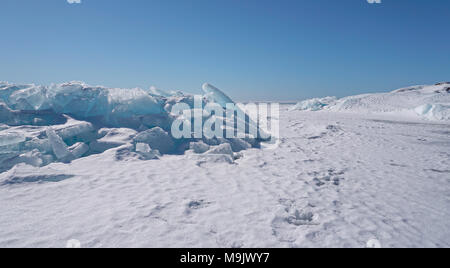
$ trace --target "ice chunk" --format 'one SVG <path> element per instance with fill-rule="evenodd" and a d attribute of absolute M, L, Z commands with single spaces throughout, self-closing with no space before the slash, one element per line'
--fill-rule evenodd
<path fill-rule="evenodd" d="M 24 135 L 20 133 L 11 131 L 12 132 L 7 131 L 3 131 L 1 132 L 0 133 L 0 146 L 5 146 L 9 145 L 16 144 L 26 141 L 26 139 Z"/>
<path fill-rule="evenodd" d="M 53 152 L 57 159 L 63 162 L 69 162 L 75 158 L 69 150 L 67 146 L 62 139 L 62 138 L 57 135 L 53 129 L 49 128 L 47 128 L 46 133 L 47 136 L 51 145 Z"/>
<path fill-rule="evenodd" d="M 23 163 L 33 166 L 38 167 L 42 166 L 44 163 L 43 159 L 42 158 L 42 154 L 37 150 L 32 150 L 32 151 L 22 154 L 18 157 L 12 160 L 12 161 L 14 164 Z"/>
<path fill-rule="evenodd" d="M 234 101 L 223 92 L 217 88 L 210 84 L 206 83 L 201 86 L 205 94 L 205 98 L 212 102 L 219 104 L 222 108 L 226 109 L 228 105 L 234 105 L 234 108 L 238 115 L 243 115 L 241 116 L 231 118 L 227 118 L 232 122 L 235 122 L 235 124 L 239 124 L 238 121 L 243 122 L 246 129 L 256 129 L 258 138 L 267 138 L 265 139 L 271 138 L 269 134 L 264 132 L 263 129 L 259 128 L 255 118 L 251 118 L 245 110 L 234 102 Z M 249 133 L 239 133 L 245 135 Z"/>
<path fill-rule="evenodd" d="M 2 172 L 9 169 L 18 164 L 22 163 L 36 167 L 40 167 L 41 166 L 46 165 L 53 161 L 52 157 L 48 155 L 44 155 L 40 152 L 37 150 L 33 150 L 19 155 L 11 156 L 5 160 L 1 161 L 0 162 L 0 172 Z"/>
<path fill-rule="evenodd" d="M 148 90 L 151 95 L 156 96 L 169 97 L 175 94 L 172 93 L 174 92 L 170 92 L 170 93 L 163 90 L 159 89 L 154 86 L 151 86 Z"/>
<path fill-rule="evenodd" d="M 43 110 L 50 109 L 50 103 L 48 102 L 47 91 L 46 87 L 32 85 L 32 86 L 22 89 L 16 91 L 12 93 L 9 97 L 9 101 L 14 104 L 14 109 L 19 110 Z"/>
<path fill-rule="evenodd" d="M 141 89 L 135 88 L 137 89 L 130 89 L 126 90 L 122 89 L 108 89 L 108 96 L 109 104 L 112 108 L 111 114 L 119 118 L 134 116 L 153 114 L 161 114 L 163 110 L 162 104 L 158 100 Z"/>
<path fill-rule="evenodd" d="M 336 97 L 327 97 L 323 98 L 315 98 L 307 100 L 300 102 L 291 109 L 294 110 L 298 110 L 313 111 L 317 111 L 321 110 L 330 105 L 335 103 L 337 99 Z"/>
<path fill-rule="evenodd" d="M 210 146 L 201 141 L 197 142 L 191 142 L 190 145 L 190 149 L 194 151 L 195 153 L 200 154 L 207 152 L 210 148 Z"/>
<path fill-rule="evenodd" d="M 75 158 L 79 158 L 86 154 L 89 150 L 90 149 L 88 145 L 84 143 L 80 142 L 78 143 L 77 143 L 68 148 L 70 152 L 71 152 L 74 157 Z"/>
<path fill-rule="evenodd" d="M 202 87 L 203 90 L 207 99 L 212 102 L 217 103 L 223 107 L 225 109 L 227 104 L 234 104 L 234 101 L 219 89 L 207 83 L 204 83 Z"/>
<path fill-rule="evenodd" d="M 135 143 L 144 143 L 149 144 L 151 148 L 159 151 L 164 154 L 176 151 L 175 150 L 175 145 L 172 139 L 169 134 L 159 127 L 156 127 L 149 130 L 144 131 L 138 134 L 134 139 Z"/>
<path fill-rule="evenodd" d="M 127 128 L 103 128 L 98 131 L 98 134 L 100 137 L 99 141 L 115 143 L 123 144 L 131 142 L 133 137 L 138 133 L 135 130 Z"/>
<path fill-rule="evenodd" d="M 246 141 L 242 139 L 234 138 L 230 138 L 232 139 L 228 139 L 232 148 L 233 152 L 238 152 L 249 149 L 253 146 L 252 145 Z"/>
<path fill-rule="evenodd" d="M 104 151 L 121 146 L 127 144 L 131 144 L 133 138 L 137 133 L 135 130 L 127 128 L 103 128 L 98 131 L 98 135 L 97 140 L 92 141 L 89 146 L 90 146 L 90 150 L 89 154 L 103 153 Z"/>
<path fill-rule="evenodd" d="M 137 143 L 136 146 L 136 152 L 140 152 L 147 153 L 151 152 L 151 149 L 149 145 L 145 143 Z"/>
<path fill-rule="evenodd" d="M 81 140 L 88 140 L 93 139 L 94 132 L 94 128 L 92 124 L 88 122 L 75 120 L 71 118 L 68 117 L 68 121 L 63 125 L 61 126 L 57 126 L 53 127 L 54 131 L 64 140 L 72 139 L 73 138 Z"/>
<path fill-rule="evenodd" d="M 233 151 L 230 144 L 228 143 L 223 143 L 225 144 L 221 144 L 215 147 L 214 147 L 207 152 L 207 154 L 221 154 L 228 155 L 232 157 L 233 157 Z"/>
<path fill-rule="evenodd" d="M 137 143 L 134 150 L 142 156 L 141 159 L 145 160 L 149 160 L 156 159 L 160 156 L 160 154 L 158 150 L 152 150 L 148 144 L 144 143 Z"/>
<path fill-rule="evenodd" d="M 13 113 L 11 109 L 4 103 L 0 102 L 0 122 L 4 123 L 9 124 L 13 121 Z"/>
<path fill-rule="evenodd" d="M 137 143 L 134 145 L 126 145 L 113 150 L 116 150 L 115 157 L 116 160 L 121 161 L 127 161 L 131 159 L 150 160 L 157 159 L 161 156 L 158 150 L 152 150 L 148 144 L 144 143 Z"/>

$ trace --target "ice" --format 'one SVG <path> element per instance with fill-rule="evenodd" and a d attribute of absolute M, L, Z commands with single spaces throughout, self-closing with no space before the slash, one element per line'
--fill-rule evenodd
<path fill-rule="evenodd" d="M 169 134 L 159 127 L 156 127 L 149 130 L 144 131 L 136 135 L 134 139 L 135 143 L 145 143 L 149 145 L 153 149 L 157 150 L 162 153 L 165 154 L 173 152 L 176 150 L 174 141 L 172 139 Z"/>
<path fill-rule="evenodd" d="M 9 97 L 9 102 L 13 104 L 12 108 L 16 110 L 43 110 L 50 109 L 50 104 L 47 97 L 47 88 L 40 86 L 31 85 L 30 87 L 18 90 L 13 92 Z"/>
<path fill-rule="evenodd" d="M 210 146 L 206 144 L 202 141 L 198 141 L 200 142 L 191 142 L 190 145 L 190 149 L 194 151 L 195 153 L 200 154 L 207 152 L 210 148 Z"/>
<path fill-rule="evenodd" d="M 212 102 L 217 103 L 223 107 L 225 109 L 227 104 L 234 104 L 234 101 L 224 93 L 220 90 L 212 85 L 208 84 L 209 83 L 204 83 L 202 87 L 203 90 L 207 99 Z"/>
<path fill-rule="evenodd" d="M 52 148 L 53 152 L 57 159 L 63 162 L 67 162 L 73 160 L 74 158 L 68 147 L 64 142 L 60 136 L 58 136 L 54 130 L 50 128 L 46 129 L 46 134 L 48 138 Z"/>
<path fill-rule="evenodd" d="M 37 150 L 32 150 L 32 151 L 22 154 L 16 158 L 12 158 L 9 162 L 10 166 L 13 166 L 20 163 L 24 163 L 33 166 L 38 167 L 43 165 L 44 163 L 42 154 Z"/>
<path fill-rule="evenodd" d="M 151 152 L 151 149 L 149 145 L 145 143 L 137 143 L 136 146 L 136 152 L 148 153 Z"/>
<path fill-rule="evenodd" d="M 158 87 L 152 86 L 148 89 L 148 92 L 152 95 L 156 97 L 165 97 L 167 98 L 175 96 L 181 96 L 185 95 L 181 92 L 177 91 L 169 91 L 169 92 L 156 88 Z"/>
<path fill-rule="evenodd" d="M 260 128 L 255 120 L 255 118 L 251 118 L 245 109 L 238 105 L 229 97 L 223 92 L 209 83 L 204 83 L 202 87 L 204 93 L 204 97 L 210 102 L 219 104 L 224 110 L 230 105 L 234 106 L 235 111 L 238 116 L 236 117 L 233 112 L 232 118 L 227 118 L 228 120 L 236 125 L 240 123 L 237 122 L 243 122 L 246 129 L 256 129 L 258 138 L 261 140 L 266 140 L 270 139 L 270 135 L 264 132 L 264 130 Z M 248 136 L 248 133 L 239 133 L 237 135 Z M 237 130 L 240 131 L 240 129 Z"/>
<path fill-rule="evenodd" d="M 79 158 L 86 154 L 89 150 L 90 149 L 88 145 L 84 143 L 80 142 L 77 143 L 68 148 L 70 152 L 71 152 L 74 157 L 75 158 Z"/>
<path fill-rule="evenodd" d="M 212 116 L 205 111 L 198 113 L 194 104 L 194 96 L 174 91 L 166 92 L 153 87 L 147 90 L 136 88 L 126 89 L 91 86 L 81 82 L 72 82 L 45 86 L 30 84 L 19 85 L 2 82 L 0 86 L 0 165 L 10 167 L 11 163 L 20 163 L 19 159 L 30 159 L 24 154 L 37 151 L 41 154 L 43 165 L 56 161 L 68 163 L 75 159 L 92 156 L 125 146 L 124 155 L 132 156 L 138 154 L 140 159 L 154 159 L 161 154 L 182 154 L 190 148 L 190 142 L 198 142 L 192 144 L 192 150 L 200 154 L 209 150 L 211 145 L 229 144 L 233 153 L 259 146 L 260 139 L 214 138 L 210 140 L 189 138 L 173 139 L 170 132 L 173 121 L 184 117 L 181 115 L 171 114 L 171 108 L 177 104 L 185 104 L 194 115 L 201 115 L 203 123 Z M 207 103 L 216 103 L 225 110 L 226 103 L 234 104 L 232 100 L 221 91 L 208 84 L 204 84 L 205 98 L 199 98 L 204 108 Z M 135 151 L 137 143 L 141 150 L 144 143 L 150 148 L 150 152 Z M 245 125 L 254 124 L 246 114 Z"/>
<path fill-rule="evenodd" d="M 92 87 L 80 82 L 71 82 L 46 87 L 33 85 L 11 86 L 1 90 L 0 98 L 11 110 L 36 111 L 52 110 L 55 114 L 67 114 L 80 119 L 90 119 L 102 122 L 108 125 L 117 126 L 129 125 L 134 126 L 139 123 L 138 117 L 143 115 L 158 114 L 163 112 L 162 101 L 139 88 L 131 89 L 120 89 L 100 87 Z M 8 116 L 8 111 L 4 111 L 4 108 L 0 108 L 0 115 L 4 116 Z"/>
<path fill-rule="evenodd" d="M 315 98 L 307 100 L 300 102 L 292 108 L 292 110 L 296 110 L 315 111 L 322 110 L 323 108 L 336 102 L 337 98 L 335 97 L 327 97 L 325 98 Z"/>
<path fill-rule="evenodd" d="M 252 146 L 250 143 L 243 139 L 236 138 L 232 138 L 227 140 L 229 141 L 229 142 L 233 151 L 234 152 L 238 152 L 252 148 Z"/>
<path fill-rule="evenodd" d="M 99 130 L 98 131 L 99 141 L 103 142 L 114 143 L 122 145 L 131 142 L 133 138 L 138 132 L 132 129 L 126 128 L 103 128 Z"/>
<path fill-rule="evenodd" d="M 139 154 L 140 154 L 142 160 L 150 160 L 157 159 L 161 156 L 159 151 L 157 150 L 152 150 L 148 144 L 144 143 L 137 143 L 135 147 L 135 151 Z"/>
<path fill-rule="evenodd" d="M 440 104 L 424 104 L 414 109 L 414 110 L 419 116 L 424 117 L 431 120 L 444 120 L 449 121 L 450 119 L 450 105 Z"/>
<path fill-rule="evenodd" d="M 210 154 L 221 154 L 228 155 L 232 157 L 233 157 L 233 151 L 230 144 L 228 143 L 224 143 L 212 148 L 208 151 L 205 153 Z"/>
<path fill-rule="evenodd" d="M 51 145 L 49 139 L 42 139 L 35 137 L 27 141 L 23 144 L 23 150 L 28 151 L 30 151 L 36 149 L 44 153 L 52 153 L 52 149 L 53 150 Z"/>
<path fill-rule="evenodd" d="M 1 133 L 0 131 L 0 147 L 2 146 L 6 146 L 14 144 L 17 144 L 26 141 L 26 138 L 21 133 L 13 132 L 2 131 Z"/>

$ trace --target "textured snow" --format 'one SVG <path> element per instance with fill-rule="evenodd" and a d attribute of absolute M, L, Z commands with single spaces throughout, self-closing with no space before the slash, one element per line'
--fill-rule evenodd
<path fill-rule="evenodd" d="M 339 99 L 331 97 L 320 99 L 305 100 L 297 104 L 293 109 L 298 110 L 316 111 L 325 110 L 340 112 L 375 114 L 389 114 L 413 118 L 419 118 L 429 120 L 443 120 L 447 121 L 450 120 L 450 83 L 439 83 L 439 84 L 428 86 L 416 86 L 400 89 L 387 93 L 368 94 L 346 97 Z"/>
<path fill-rule="evenodd" d="M 0 247 L 65 247 L 68 240 L 77 239 L 83 247 L 364 247 L 375 238 L 384 247 L 450 247 L 450 176 L 450 125 L 446 121 L 437 123 L 418 119 L 410 120 L 389 114 L 363 114 L 326 111 L 321 112 L 291 111 L 292 106 L 286 105 L 280 108 L 281 136 L 277 149 L 251 149 L 243 151 L 237 160 L 223 153 L 230 153 L 226 146 L 212 154 L 204 154 L 164 155 L 157 160 L 148 161 L 130 145 L 125 145 L 97 154 L 74 160 L 70 164 L 54 163 L 40 168 L 21 163 L 0 175 Z M 133 132 L 122 129 L 104 129 L 101 134 L 109 141 L 126 141 Z"/>
<path fill-rule="evenodd" d="M 65 247 L 68 241 L 79 241 L 83 247 L 366 247 L 369 241 L 378 241 L 382 247 L 450 247 L 450 126 L 448 118 L 448 84 L 404 88 L 391 93 L 369 94 L 339 99 L 317 111 L 297 110 L 291 105 L 282 105 L 280 111 L 280 136 L 276 143 L 268 146 L 257 139 L 172 139 L 168 127 L 174 118 L 169 108 L 178 103 L 184 103 L 193 108 L 193 97 L 181 94 L 163 96 L 135 89 L 124 95 L 104 98 L 102 94 L 120 94 L 118 88 L 113 90 L 74 83 L 45 87 L 0 83 L 0 95 L 4 103 L 0 108 L 0 247 Z M 138 116 L 144 109 L 145 103 L 157 105 L 163 111 Z M 222 94 L 210 87 L 210 101 L 224 102 Z M 319 101 L 305 107 L 320 107 Z M 98 101 L 89 100 L 90 93 Z M 88 113 L 75 105 L 82 105 Z"/>

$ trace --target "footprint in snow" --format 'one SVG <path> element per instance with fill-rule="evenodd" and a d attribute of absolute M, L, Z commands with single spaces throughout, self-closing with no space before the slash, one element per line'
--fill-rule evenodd
<path fill-rule="evenodd" d="M 196 210 L 208 207 L 211 203 L 212 202 L 207 202 L 204 200 L 192 200 L 194 201 L 190 201 L 187 205 L 186 212 L 186 214 L 189 214 L 195 210 Z"/>

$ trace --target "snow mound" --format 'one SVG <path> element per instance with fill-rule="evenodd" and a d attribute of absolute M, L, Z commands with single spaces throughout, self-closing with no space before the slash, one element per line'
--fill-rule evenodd
<path fill-rule="evenodd" d="M 371 114 L 388 114 L 402 116 L 412 117 L 429 120 L 450 120 L 449 114 L 450 112 L 450 83 L 444 82 L 429 86 L 424 85 L 408 87 L 385 93 L 366 94 L 346 97 L 339 99 L 333 97 L 329 97 L 321 99 L 312 99 L 303 101 L 294 106 L 291 110 L 296 110 L 319 111 L 324 110 L 338 112 L 351 112 Z"/>
<path fill-rule="evenodd" d="M 171 114 L 172 107 L 177 104 L 186 104 L 191 113 L 195 115 L 194 108 L 194 96 L 178 92 L 168 92 L 152 87 L 146 91 L 139 88 L 125 89 L 90 86 L 82 82 L 74 82 L 44 86 L 29 84 L 22 85 L 0 82 L 0 172 L 4 172 L 21 163 L 37 167 L 44 166 L 54 162 L 68 163 L 82 157 L 103 153 L 109 150 L 116 150 L 117 160 L 138 158 L 145 160 L 158 159 L 161 154 L 182 154 L 191 147 L 196 154 L 202 154 L 209 150 L 218 151 L 222 150 L 209 147 L 223 145 L 231 150 L 228 154 L 259 146 L 260 138 L 235 139 L 215 138 L 211 139 L 187 137 L 176 139 L 171 134 L 172 123 L 185 115 Z M 203 87 L 205 94 L 201 101 L 203 105 L 214 102 L 225 110 L 227 103 L 235 103 L 226 94 L 206 83 Z M 213 115 L 203 113 L 203 124 Z"/>

